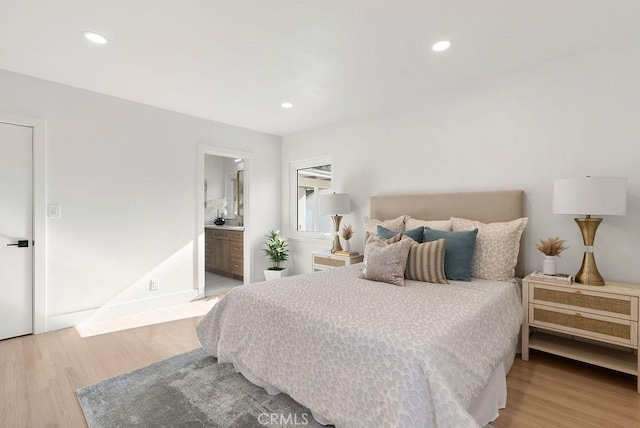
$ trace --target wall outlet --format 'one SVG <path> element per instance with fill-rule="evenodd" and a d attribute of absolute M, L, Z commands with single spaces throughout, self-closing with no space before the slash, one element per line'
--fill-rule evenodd
<path fill-rule="evenodd" d="M 61 216 L 61 208 L 59 204 L 50 204 L 48 207 L 48 217 L 51 218 L 60 218 Z"/>
<path fill-rule="evenodd" d="M 152 279 L 149 284 L 149 291 L 157 291 L 159 287 L 159 280 L 157 279 Z"/>

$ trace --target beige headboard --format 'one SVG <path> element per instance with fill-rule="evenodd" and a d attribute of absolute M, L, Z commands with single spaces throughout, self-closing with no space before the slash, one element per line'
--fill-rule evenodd
<path fill-rule="evenodd" d="M 391 219 L 406 214 L 414 218 L 424 220 L 445 220 L 451 217 L 460 217 L 480 221 L 484 223 L 510 221 L 523 217 L 524 211 L 523 202 L 524 194 L 523 190 L 511 190 L 507 191 L 494 191 L 428 194 L 414 195 L 381 195 L 371 197 L 370 217 L 382 220 Z M 522 278 L 524 270 L 523 261 L 525 257 L 521 249 L 515 275 Z"/>

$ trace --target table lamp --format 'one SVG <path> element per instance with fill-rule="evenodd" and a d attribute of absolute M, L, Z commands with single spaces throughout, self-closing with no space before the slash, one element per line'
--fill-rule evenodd
<path fill-rule="evenodd" d="M 585 215 L 585 218 L 574 218 L 582 233 L 585 250 L 581 267 L 575 278 L 576 282 L 589 285 L 605 285 L 605 281 L 598 271 L 595 260 L 593 249 L 596 231 L 603 218 L 593 218 L 592 215 L 626 215 L 626 208 L 627 178 L 621 177 L 588 177 L 582 178 L 564 179 L 556 180 L 554 184 L 553 205 L 553 214 L 564 214 Z"/>
<path fill-rule="evenodd" d="M 331 215 L 335 231 L 333 246 L 331 252 L 334 253 L 342 250 L 339 237 L 339 231 L 342 214 L 346 214 L 350 213 L 350 200 L 348 194 L 340 193 L 334 193 L 330 194 L 319 195 L 319 205 L 320 215 Z"/>

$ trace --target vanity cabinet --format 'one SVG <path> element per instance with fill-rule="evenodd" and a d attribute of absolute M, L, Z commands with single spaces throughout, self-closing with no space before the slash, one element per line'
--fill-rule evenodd
<path fill-rule="evenodd" d="M 242 280 L 244 270 L 243 231 L 231 230 L 226 230 L 222 228 L 205 228 L 205 270 L 215 273 L 236 278 Z"/>

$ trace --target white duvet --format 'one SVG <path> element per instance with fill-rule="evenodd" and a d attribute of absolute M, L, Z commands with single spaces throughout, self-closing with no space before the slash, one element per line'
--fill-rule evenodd
<path fill-rule="evenodd" d="M 358 278 L 362 264 L 348 267 L 243 286 L 231 290 L 198 324 L 197 332 L 204 349 L 218 358 L 219 363 L 230 362 L 248 371 L 264 385 L 274 386 L 311 410 L 315 418 L 346 427 L 364 426 L 433 427 L 478 427 L 467 410 L 486 385 L 494 371 L 508 353 L 522 321 L 522 311 L 516 283 L 478 280 L 467 283 L 433 284 L 409 281 L 405 288 Z"/>

